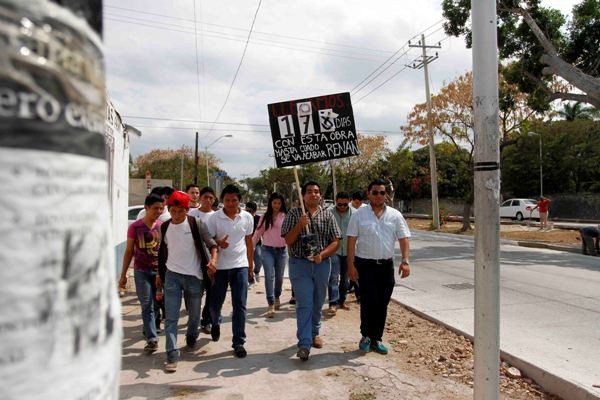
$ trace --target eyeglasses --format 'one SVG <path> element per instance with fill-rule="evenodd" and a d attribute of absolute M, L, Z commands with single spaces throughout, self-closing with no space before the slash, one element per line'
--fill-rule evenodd
<path fill-rule="evenodd" d="M 340 207 L 348 207 L 349 205 L 349 203 L 337 203 L 337 206 Z"/>
<path fill-rule="evenodd" d="M 385 190 L 383 191 L 377 191 L 373 190 L 375 191 L 371 191 L 371 194 L 374 196 L 379 195 L 383 196 L 386 195 L 386 191 Z"/>

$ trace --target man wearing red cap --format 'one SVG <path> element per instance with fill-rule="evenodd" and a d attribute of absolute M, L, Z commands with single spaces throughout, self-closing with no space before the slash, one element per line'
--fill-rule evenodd
<path fill-rule="evenodd" d="M 188 319 L 186 337 L 186 343 L 189 348 L 194 348 L 197 341 L 200 316 L 200 306 L 203 289 L 203 285 L 210 285 L 210 282 L 203 282 L 203 270 L 208 270 L 208 274 L 212 275 L 216 269 L 217 253 L 217 245 L 200 219 L 187 216 L 190 199 L 189 195 L 178 190 L 169 197 L 168 202 L 171 219 L 162 224 L 161 228 L 162 238 L 159 251 L 159 276 L 157 280 L 157 287 L 164 282 L 166 315 L 165 326 L 167 362 L 164 369 L 168 372 L 175 372 L 180 354 L 177 344 L 177 330 L 182 297 L 182 292 L 185 297 L 188 309 Z M 205 246 L 209 249 L 210 255 L 206 253 Z"/>

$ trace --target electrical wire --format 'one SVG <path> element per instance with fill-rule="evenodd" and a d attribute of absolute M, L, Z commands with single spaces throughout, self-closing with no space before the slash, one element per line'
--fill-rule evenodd
<path fill-rule="evenodd" d="M 254 31 L 254 34 L 277 37 L 293 40 L 310 42 L 332 46 L 344 47 L 380 53 L 392 53 L 392 51 L 386 50 L 368 48 L 350 45 L 317 40 L 292 36 L 266 32 Z M 192 20 L 185 18 L 171 16 L 163 14 L 154 13 L 135 9 L 113 6 L 106 5 L 105 8 L 110 8 L 142 14 L 150 15 L 184 21 L 193 22 Z M 224 25 L 199 21 L 199 24 L 247 32 L 247 29 Z"/>
<path fill-rule="evenodd" d="M 202 113 L 200 85 L 200 70 L 199 66 L 198 45 L 198 37 L 196 28 L 197 26 L 195 22 L 196 20 L 196 0 L 193 0 L 194 20 L 194 27 L 195 49 L 195 56 L 197 77 L 197 89 L 198 111 L 198 116 L 200 120 L 202 117 Z"/>
<path fill-rule="evenodd" d="M 215 124 L 219 119 L 227 103 L 236 80 L 242 65 L 248 46 L 249 41 L 251 36 L 262 1 L 263 0 L 259 0 L 259 1 L 252 23 L 249 31 L 247 40 L 239 63 L 230 86 L 226 97 L 224 102 L 215 119 L 213 124 L 211 125 L 211 129 L 205 136 L 209 136 Z"/>

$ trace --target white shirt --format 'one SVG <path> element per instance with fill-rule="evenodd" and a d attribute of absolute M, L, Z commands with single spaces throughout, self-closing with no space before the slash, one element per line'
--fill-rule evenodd
<path fill-rule="evenodd" d="M 165 222 L 172 218 L 168 210 L 167 206 L 165 206 L 162 213 L 158 218 L 161 222 Z M 138 220 L 144 218 L 146 214 L 146 209 L 144 208 L 145 209 L 141 209 L 136 218 L 136 220 Z"/>
<path fill-rule="evenodd" d="M 357 208 L 354 207 L 350 201 L 349 206 L 353 211 L 356 211 L 361 208 L 367 207 L 367 204 L 363 203 Z"/>
<path fill-rule="evenodd" d="M 189 209 L 188 215 L 197 218 L 198 218 L 203 221 L 202 222 L 206 224 L 209 217 L 211 215 L 215 213 L 215 211 L 211 210 L 208 212 L 204 212 L 199 209 L 200 208 Z"/>
<path fill-rule="evenodd" d="M 166 235 L 163 239 L 168 246 L 168 257 L 166 263 L 166 267 L 171 271 L 185 275 L 190 275 L 202 279 L 201 266 L 196 247 L 194 242 L 190 225 L 186 218 L 182 223 L 178 224 L 170 223 L 167 229 Z"/>
<path fill-rule="evenodd" d="M 227 234 L 229 246 L 225 249 L 219 247 L 219 256 L 217 266 L 217 270 L 224 270 L 245 267 L 249 267 L 248 263 L 245 236 L 252 235 L 254 225 L 253 216 L 246 211 L 242 210 L 232 219 L 227 216 L 222 208 L 213 214 L 208 220 L 206 224 L 209 232 L 215 239 L 223 239 Z"/>
<path fill-rule="evenodd" d="M 357 237 L 356 251 L 355 256 L 367 259 L 389 259 L 394 257 L 395 242 L 399 239 L 411 236 L 407 223 L 400 212 L 393 208 L 386 206 L 383 213 L 378 219 L 370 206 L 368 207 L 361 207 L 353 213 L 349 222 L 347 232 L 347 236 Z"/>

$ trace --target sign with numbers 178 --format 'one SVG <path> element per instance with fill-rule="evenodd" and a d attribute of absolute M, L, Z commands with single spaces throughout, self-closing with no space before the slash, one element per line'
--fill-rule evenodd
<path fill-rule="evenodd" d="M 354 118 L 349 94 L 349 92 L 270 104 L 268 106 L 269 118 L 276 162 L 278 167 L 282 167 L 354 156 L 359 154 Z"/>

